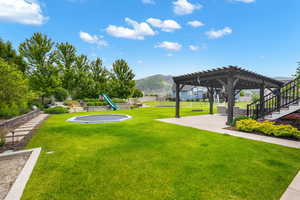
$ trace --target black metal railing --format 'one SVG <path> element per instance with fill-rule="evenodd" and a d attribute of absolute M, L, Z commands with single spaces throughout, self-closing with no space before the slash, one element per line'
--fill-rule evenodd
<path fill-rule="evenodd" d="M 291 105 L 294 104 L 298 103 L 299 99 L 299 90 L 300 78 L 297 78 L 285 84 L 279 89 L 264 96 L 263 100 L 258 100 L 248 105 L 247 106 L 247 116 L 256 119 L 262 118 L 276 111 L 280 111 L 280 109 L 285 108 L 286 108 Z"/>

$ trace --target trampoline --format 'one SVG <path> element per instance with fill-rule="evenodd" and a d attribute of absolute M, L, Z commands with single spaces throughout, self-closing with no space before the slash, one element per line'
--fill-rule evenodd
<path fill-rule="evenodd" d="M 127 120 L 131 118 L 131 116 L 126 115 L 108 114 L 103 114 L 101 115 L 93 115 L 81 116 L 73 117 L 67 120 L 67 121 L 71 122 L 84 123 L 101 123 L 116 122 L 120 122 L 124 120 Z"/>

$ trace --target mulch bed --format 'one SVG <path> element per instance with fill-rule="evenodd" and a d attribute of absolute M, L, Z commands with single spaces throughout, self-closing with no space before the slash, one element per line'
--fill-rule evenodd
<path fill-rule="evenodd" d="M 289 137 L 279 137 L 271 135 L 267 135 L 262 133 L 256 132 L 249 132 L 237 130 L 235 127 L 227 127 L 223 128 L 223 129 L 235 131 L 239 131 L 240 132 L 253 134 L 258 135 L 270 137 L 275 138 L 284 139 L 294 141 L 300 141 L 300 137 L 293 137 L 295 138 Z"/>

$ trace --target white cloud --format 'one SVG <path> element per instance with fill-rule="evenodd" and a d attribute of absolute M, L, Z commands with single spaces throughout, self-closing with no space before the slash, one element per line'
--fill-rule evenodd
<path fill-rule="evenodd" d="M 137 62 L 138 64 L 142 64 L 145 63 L 141 60 L 138 60 Z"/>
<path fill-rule="evenodd" d="M 256 1 L 257 0 L 231 0 L 234 1 L 246 3 L 252 3 Z"/>
<path fill-rule="evenodd" d="M 155 4 L 155 1 L 153 0 L 142 0 L 142 3 L 147 4 Z"/>
<path fill-rule="evenodd" d="M 32 25 L 40 25 L 45 23 L 48 19 L 48 17 L 43 16 L 42 10 L 40 5 L 38 1 L 36 0 L 0 0 L 0 21 L 14 22 L 16 23 Z"/>
<path fill-rule="evenodd" d="M 129 18 L 125 18 L 125 22 L 126 22 L 134 28 L 132 29 L 125 27 L 120 26 L 110 25 L 106 28 L 106 32 L 110 35 L 115 36 L 113 37 L 123 38 L 140 40 L 144 40 L 144 37 L 147 36 L 152 36 L 156 34 L 148 24 L 144 22 L 139 23 Z"/>
<path fill-rule="evenodd" d="M 159 28 L 163 31 L 168 32 L 172 32 L 176 30 L 177 29 L 181 29 L 181 27 L 176 21 L 172 20 L 165 20 L 163 21 L 159 19 L 153 18 L 148 18 L 150 19 L 145 20 L 154 27 L 158 27 Z"/>
<path fill-rule="evenodd" d="M 199 27 L 204 26 L 204 24 L 200 21 L 195 20 L 193 21 L 189 21 L 188 24 L 189 25 L 196 28 Z"/>
<path fill-rule="evenodd" d="M 190 50 L 195 51 L 199 50 L 199 46 L 194 45 L 190 45 L 189 48 Z"/>
<path fill-rule="evenodd" d="M 171 53 L 169 53 L 165 56 L 172 57 L 174 55 Z"/>
<path fill-rule="evenodd" d="M 173 10 L 175 14 L 180 15 L 185 15 L 193 13 L 196 10 L 202 8 L 202 5 L 198 4 L 193 4 L 189 2 L 187 1 L 189 0 L 177 0 L 173 2 L 174 8 Z"/>
<path fill-rule="evenodd" d="M 213 30 L 206 32 L 206 35 L 211 39 L 216 39 L 222 37 L 226 35 L 228 35 L 232 33 L 232 29 L 230 27 L 226 27 L 223 29 L 217 30 Z"/>
<path fill-rule="evenodd" d="M 182 45 L 178 43 L 174 42 L 171 42 L 166 41 L 162 42 L 156 45 L 155 48 L 163 48 L 167 50 L 178 51 L 182 48 Z"/>
<path fill-rule="evenodd" d="M 100 35 L 100 38 L 98 36 L 94 35 L 90 35 L 90 34 L 86 32 L 80 31 L 79 35 L 82 40 L 86 42 L 91 44 L 95 44 L 99 46 L 106 46 L 108 45 L 107 41 L 101 39 L 102 38 Z"/>

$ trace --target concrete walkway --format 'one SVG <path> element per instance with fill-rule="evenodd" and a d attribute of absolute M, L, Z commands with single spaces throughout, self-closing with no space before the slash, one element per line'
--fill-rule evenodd
<path fill-rule="evenodd" d="M 224 134 L 228 134 L 234 136 L 260 141 L 276 144 L 293 148 L 297 148 L 300 149 L 300 142 L 298 141 L 286 140 L 288 139 L 275 138 L 267 136 L 259 135 L 248 133 L 231 130 L 229 130 L 223 129 L 228 126 L 226 126 L 226 122 L 227 118 L 226 116 L 218 115 L 202 115 L 198 116 L 193 116 L 178 118 L 158 119 L 159 121 L 176 124 L 195 128 L 214 132 Z"/>
<path fill-rule="evenodd" d="M 226 127 L 226 123 L 227 117 L 219 115 L 203 115 L 199 116 L 194 116 L 178 118 L 158 119 L 159 121 L 176 124 L 195 128 L 214 132 L 222 134 L 228 134 L 234 136 L 270 143 L 276 144 L 293 148 L 297 148 L 300 149 L 300 142 L 277 138 L 259 135 L 224 129 Z M 300 172 L 299 172 L 287 189 L 283 195 L 280 200 L 300 200 Z"/>
<path fill-rule="evenodd" d="M 13 131 L 15 132 L 14 136 L 15 135 L 14 139 L 11 137 L 9 136 L 12 136 L 12 133 L 7 134 L 8 138 L 6 138 L 6 143 L 11 142 L 14 140 L 14 142 L 18 142 L 20 141 L 28 134 L 34 129 L 44 120 L 47 118 L 48 114 L 41 114 L 36 117 L 32 119 L 26 123 L 22 125 Z"/>

